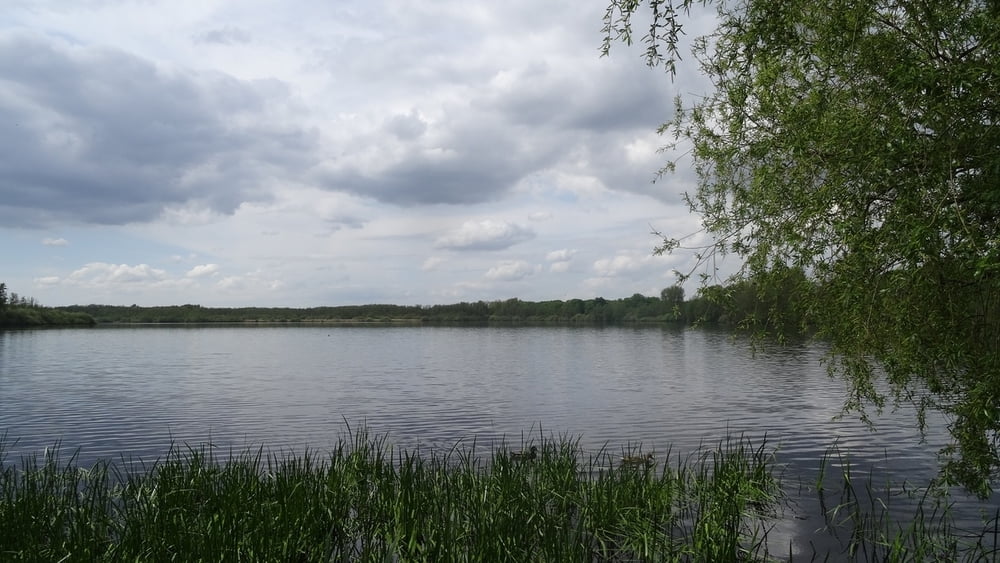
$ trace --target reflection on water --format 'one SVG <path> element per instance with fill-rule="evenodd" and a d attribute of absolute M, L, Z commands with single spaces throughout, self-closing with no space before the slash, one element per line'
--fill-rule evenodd
<path fill-rule="evenodd" d="M 935 452 L 946 440 L 942 421 L 931 419 L 927 444 L 919 441 L 912 412 L 891 412 L 875 418 L 877 433 L 850 417 L 836 419 L 845 395 L 844 383 L 829 378 L 820 362 L 824 349 L 812 343 L 756 351 L 723 333 L 701 330 L 612 328 L 301 327 L 241 327 L 141 327 L 0 332 L 0 432 L 19 440 L 9 458 L 61 442 L 65 448 L 81 448 L 81 461 L 105 456 L 161 456 L 172 443 L 211 443 L 227 448 L 263 443 L 271 447 L 324 449 L 335 443 L 350 423 L 365 421 L 370 431 L 389 434 L 390 442 L 405 447 L 450 448 L 459 440 L 519 442 L 524 432 L 579 437 L 585 450 L 622 449 L 641 443 L 644 450 L 688 452 L 731 433 L 776 444 L 787 481 L 811 482 L 824 452 L 837 443 L 858 466 L 925 483 L 936 469 Z M 802 540 L 823 525 L 808 506 L 796 508 L 804 514 L 780 524 L 774 533 Z"/>

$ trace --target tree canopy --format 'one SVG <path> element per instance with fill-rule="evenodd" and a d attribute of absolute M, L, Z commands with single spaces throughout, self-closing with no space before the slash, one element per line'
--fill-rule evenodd
<path fill-rule="evenodd" d="M 1000 3 L 991 1 L 839 0 L 748 0 L 744 2 L 697 2 L 717 8 L 717 25 L 712 32 L 693 41 L 693 56 L 713 87 L 707 96 L 678 100 L 674 119 L 661 128 L 675 137 L 672 146 L 688 149 L 699 181 L 686 200 L 714 241 L 707 253 L 736 253 L 745 264 L 737 277 L 767 280 L 770 272 L 800 269 L 810 277 L 800 305 L 832 347 L 832 365 L 853 384 L 847 407 L 883 406 L 887 398 L 875 380 L 884 375 L 894 399 L 915 401 L 923 410 L 932 406 L 948 414 L 954 443 L 947 451 L 944 476 L 984 495 L 1000 469 L 1000 95 Z M 692 0 L 612 0 L 605 18 L 605 55 L 616 41 L 631 42 L 633 21 L 649 26 L 643 40 L 648 62 L 675 74 L 685 17 L 695 4 Z M 681 241 L 665 238 L 661 250 L 674 250 Z"/>

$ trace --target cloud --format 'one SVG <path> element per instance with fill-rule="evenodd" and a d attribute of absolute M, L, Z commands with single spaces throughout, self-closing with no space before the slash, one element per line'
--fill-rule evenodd
<path fill-rule="evenodd" d="M 627 253 L 620 253 L 612 258 L 600 259 L 594 262 L 593 269 L 599 276 L 607 278 L 635 275 L 643 272 L 651 268 L 661 268 L 666 259 L 650 254 Z"/>
<path fill-rule="evenodd" d="M 546 261 L 551 262 L 563 262 L 568 261 L 576 254 L 576 250 L 560 249 L 561 250 L 550 251 L 546 256 Z"/>
<path fill-rule="evenodd" d="M 268 199 L 267 185 L 307 165 L 316 148 L 312 135 L 289 120 L 278 120 L 287 91 L 276 81 L 245 82 L 218 72 L 166 70 L 143 58 L 114 49 L 69 45 L 50 38 L 0 34 L 0 76 L 4 76 L 4 89 L 0 101 L 0 122 L 17 125 L 0 139 L 0 194 L 0 223 L 10 226 L 40 226 L 67 221 L 104 224 L 121 224 L 154 220 L 168 207 L 192 204 L 221 213 L 230 213 L 247 199 Z"/>
<path fill-rule="evenodd" d="M 550 262 L 549 271 L 555 273 L 559 273 L 568 272 L 572 258 L 576 254 L 577 250 L 563 249 L 552 251 L 546 255 L 546 261 Z"/>
<path fill-rule="evenodd" d="M 498 75 L 494 81 L 485 103 L 519 122 L 535 126 L 550 125 L 577 131 L 624 131 L 649 128 L 666 120 L 672 113 L 671 97 L 665 95 L 665 84 L 641 65 L 609 64 L 596 58 L 574 62 L 584 64 L 587 72 L 581 72 L 579 67 L 546 62 L 529 63 Z"/>
<path fill-rule="evenodd" d="M 439 239 L 434 245 L 439 248 L 454 250 L 501 250 L 534 238 L 536 234 L 531 229 L 517 224 L 504 221 L 483 220 L 478 222 L 470 221 L 464 223 L 461 228 Z"/>
<path fill-rule="evenodd" d="M 125 283 L 152 281 L 161 280 L 167 278 L 164 270 L 154 268 L 146 264 L 132 266 L 125 264 L 113 264 L 96 262 L 87 264 L 71 273 L 68 279 L 74 282 L 88 284 L 99 284 L 112 282 Z"/>
<path fill-rule="evenodd" d="M 245 44 L 251 42 L 251 36 L 249 32 L 242 28 L 230 26 L 223 26 L 225 27 L 215 28 L 198 33 L 192 38 L 197 43 L 202 43 L 228 45 Z"/>
<path fill-rule="evenodd" d="M 315 180 L 328 189 L 347 192 L 402 206 L 441 204 L 459 205 L 498 200 L 524 177 L 551 164 L 554 147 L 536 147 L 526 140 L 528 133 L 494 121 L 488 116 L 458 111 L 448 122 L 436 125 L 437 129 L 393 148 L 390 140 L 374 135 L 360 137 L 363 153 L 331 161 L 320 167 Z"/>
<path fill-rule="evenodd" d="M 216 284 L 218 288 L 226 290 L 241 290 L 246 288 L 246 282 L 244 278 L 240 276 L 230 276 L 219 280 Z"/>
<path fill-rule="evenodd" d="M 198 265 L 194 267 L 186 273 L 186 277 L 191 278 L 196 278 L 214 275 L 218 272 L 219 268 L 218 264 L 205 264 L 203 265 Z"/>
<path fill-rule="evenodd" d="M 687 209 L 677 205 L 681 174 L 654 186 L 649 180 L 669 155 L 657 154 L 656 126 L 671 118 L 673 92 L 678 87 L 697 95 L 704 77 L 680 73 L 676 82 L 642 64 L 641 49 L 620 47 L 612 58 L 598 57 L 602 5 L 559 0 L 540 11 L 533 0 L 470 4 L 459 0 L 408 3 L 403 11 L 396 2 L 297 2 L 292 10 L 259 3 L 236 9 L 214 3 L 155 0 L 14 1 L 0 43 L 0 229 L 37 245 L 42 236 L 65 236 L 82 259 L 66 264 L 68 247 L 12 260 L 7 283 L 26 286 L 40 279 L 35 295 L 47 303 L 110 302 L 302 305 L 394 301 L 417 303 L 510 297 L 508 280 L 522 279 L 517 298 L 591 297 L 592 277 L 609 297 L 654 288 L 669 270 L 661 261 L 643 267 L 640 255 L 651 250 L 647 226 L 686 233 L 689 222 L 670 220 Z"/>
<path fill-rule="evenodd" d="M 529 276 L 536 272 L 536 268 L 523 261 L 507 261 L 489 269 L 485 275 L 486 278 L 493 281 L 516 281 Z"/>
<path fill-rule="evenodd" d="M 442 204 L 459 205 L 498 201 L 532 175 L 556 171 L 596 179 L 609 189 L 642 193 L 668 200 L 680 200 L 677 191 L 651 185 L 656 171 L 662 164 L 655 152 L 660 143 L 654 128 L 671 117 L 670 93 L 659 75 L 640 65 L 605 65 L 595 58 L 538 64 L 529 57 L 519 61 L 512 55 L 496 64 L 510 67 L 493 70 L 490 76 L 477 80 L 476 69 L 468 69 L 464 86 L 417 97 L 421 109 L 387 117 L 378 113 L 351 123 L 357 127 L 349 141 L 343 141 L 337 158 L 327 158 L 315 171 L 311 178 L 329 190 L 344 191 L 401 206 Z M 430 58 L 419 66 L 454 64 L 460 58 Z M 399 77 L 401 84 L 411 84 L 405 74 Z"/>
<path fill-rule="evenodd" d="M 122 224 L 148 222 L 179 209 L 229 214 L 245 201 L 268 201 L 282 185 L 308 185 L 400 206 L 461 205 L 499 201 L 534 174 L 559 172 L 596 178 L 611 189 L 676 199 L 678 190 L 649 184 L 658 162 L 654 128 L 672 113 L 669 80 L 623 54 L 613 61 L 577 47 L 597 40 L 591 24 L 600 21 L 601 10 L 564 3 L 557 18 L 539 17 L 532 2 L 511 2 L 468 9 L 463 3 L 417 3 L 402 14 L 381 12 L 381 5 L 352 9 L 312 7 L 298 18 L 309 22 L 300 34 L 288 35 L 288 15 L 269 14 L 273 25 L 254 23 L 255 12 L 239 20 L 206 15 L 178 17 L 181 38 L 150 43 L 127 34 L 83 32 L 44 35 L 0 34 L 0 74 L 6 83 L 0 101 L 0 123 L 17 123 L 14 132 L 0 139 L 0 187 L 0 225 L 36 227 L 63 222 Z M 147 16 L 169 9 L 154 2 L 134 9 Z M 154 22 L 139 29 L 167 33 Z M 314 42 L 315 31 L 334 29 Z M 118 41 L 121 49 L 97 46 Z M 251 80 L 235 76 L 280 77 Z"/>
<path fill-rule="evenodd" d="M 42 239 L 41 243 L 46 246 L 66 246 L 70 243 L 66 239 L 59 237 L 61 238 L 46 238 Z"/>
<path fill-rule="evenodd" d="M 246 274 L 238 276 L 229 276 L 222 279 L 216 283 L 216 287 L 229 292 L 236 291 L 259 290 L 274 291 L 282 289 L 285 285 L 284 281 L 264 277 L 260 272 L 251 272 Z"/>
<path fill-rule="evenodd" d="M 421 267 L 421 271 L 432 271 L 436 270 L 438 266 L 445 262 L 445 258 L 433 256 L 426 259 L 423 263 Z"/>
<path fill-rule="evenodd" d="M 427 129 L 427 124 L 415 110 L 407 115 L 396 115 L 388 119 L 385 124 L 385 129 L 397 137 L 402 140 L 410 141 L 419 138 Z"/>

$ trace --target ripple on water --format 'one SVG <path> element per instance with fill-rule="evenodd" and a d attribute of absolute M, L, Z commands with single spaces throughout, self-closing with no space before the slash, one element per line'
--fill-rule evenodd
<path fill-rule="evenodd" d="M 81 448 L 81 461 L 122 455 L 158 458 L 172 445 L 214 443 L 219 451 L 264 443 L 275 449 L 329 448 L 352 427 L 366 423 L 371 432 L 386 433 L 394 446 L 448 450 L 458 442 L 480 446 L 557 436 L 578 437 L 586 453 L 637 449 L 681 455 L 718 442 L 728 434 L 771 443 L 786 474 L 807 483 L 814 479 L 824 455 L 835 445 L 856 465 L 925 482 L 936 470 L 936 452 L 946 438 L 943 421 L 931 418 L 927 444 L 920 443 L 912 411 L 889 412 L 875 418 L 876 433 L 850 416 L 839 419 L 845 384 L 829 377 L 820 362 L 825 350 L 809 343 L 756 351 L 726 334 L 702 330 L 607 328 L 248 327 L 140 328 L 0 332 L 0 431 L 8 434 L 8 461 L 22 452 L 39 451 L 60 441 L 65 449 Z M 783 524 L 791 535 L 804 533 L 797 521 Z"/>

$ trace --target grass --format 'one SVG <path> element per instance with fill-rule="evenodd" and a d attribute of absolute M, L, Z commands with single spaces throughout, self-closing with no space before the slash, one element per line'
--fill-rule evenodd
<path fill-rule="evenodd" d="M 372 436 L 363 430 L 351 433 L 327 453 L 273 454 L 261 448 L 217 457 L 212 445 L 173 448 L 164 459 L 146 465 L 134 461 L 100 462 L 83 469 L 72 455 L 62 460 L 58 447 L 14 464 L 4 462 L 5 441 L 0 437 L 0 560 L 5 561 L 695 561 L 777 561 L 768 551 L 768 535 L 785 506 L 771 448 L 732 436 L 689 457 L 657 455 L 652 463 L 622 464 L 622 457 L 644 459 L 642 451 L 584 453 L 573 438 L 539 439 L 521 443 L 522 448 L 538 447 L 535 459 L 519 459 L 504 445 L 458 444 L 445 453 L 393 448 L 384 436 Z M 953 527 L 946 495 L 926 489 L 889 488 L 879 495 L 864 478 L 856 478 L 847 460 L 824 457 L 816 489 L 830 533 L 843 537 L 843 552 L 813 555 L 813 560 L 898 561 L 987 561 L 1000 559 L 996 550 L 1000 513 L 994 514 L 983 532 L 969 533 Z M 842 475 L 826 474 L 829 465 L 837 465 Z"/>
<path fill-rule="evenodd" d="M 102 462 L 83 470 L 73 457 L 60 460 L 58 447 L 41 457 L 24 457 L 19 465 L 3 463 L 3 442 L 0 451 L 0 561 L 134 561 L 138 560 L 283 561 L 739 561 L 763 558 L 769 510 L 777 498 L 778 484 L 771 474 L 771 457 L 766 449 L 735 438 L 723 441 L 716 449 L 682 460 L 627 467 L 607 451 L 585 457 L 575 440 L 565 438 L 533 440 L 539 451 L 535 460 L 514 460 L 507 448 L 455 447 L 449 452 L 428 454 L 391 448 L 384 437 L 352 433 L 327 454 L 274 455 L 258 448 L 218 461 L 211 446 L 175 448 L 163 459 L 148 466 Z"/>
<path fill-rule="evenodd" d="M 816 490 L 828 532 L 837 540 L 842 549 L 835 560 L 899 562 L 912 562 L 1000 561 L 1000 507 L 981 514 L 982 527 L 978 529 L 961 529 L 955 525 L 952 510 L 952 497 L 949 488 L 932 481 L 928 486 L 915 487 L 905 482 L 897 486 L 887 483 L 876 488 L 872 471 L 858 476 L 847 455 L 835 447 L 822 457 Z M 833 478 L 841 482 L 833 488 L 826 487 L 827 476 L 831 465 L 838 467 Z"/>

